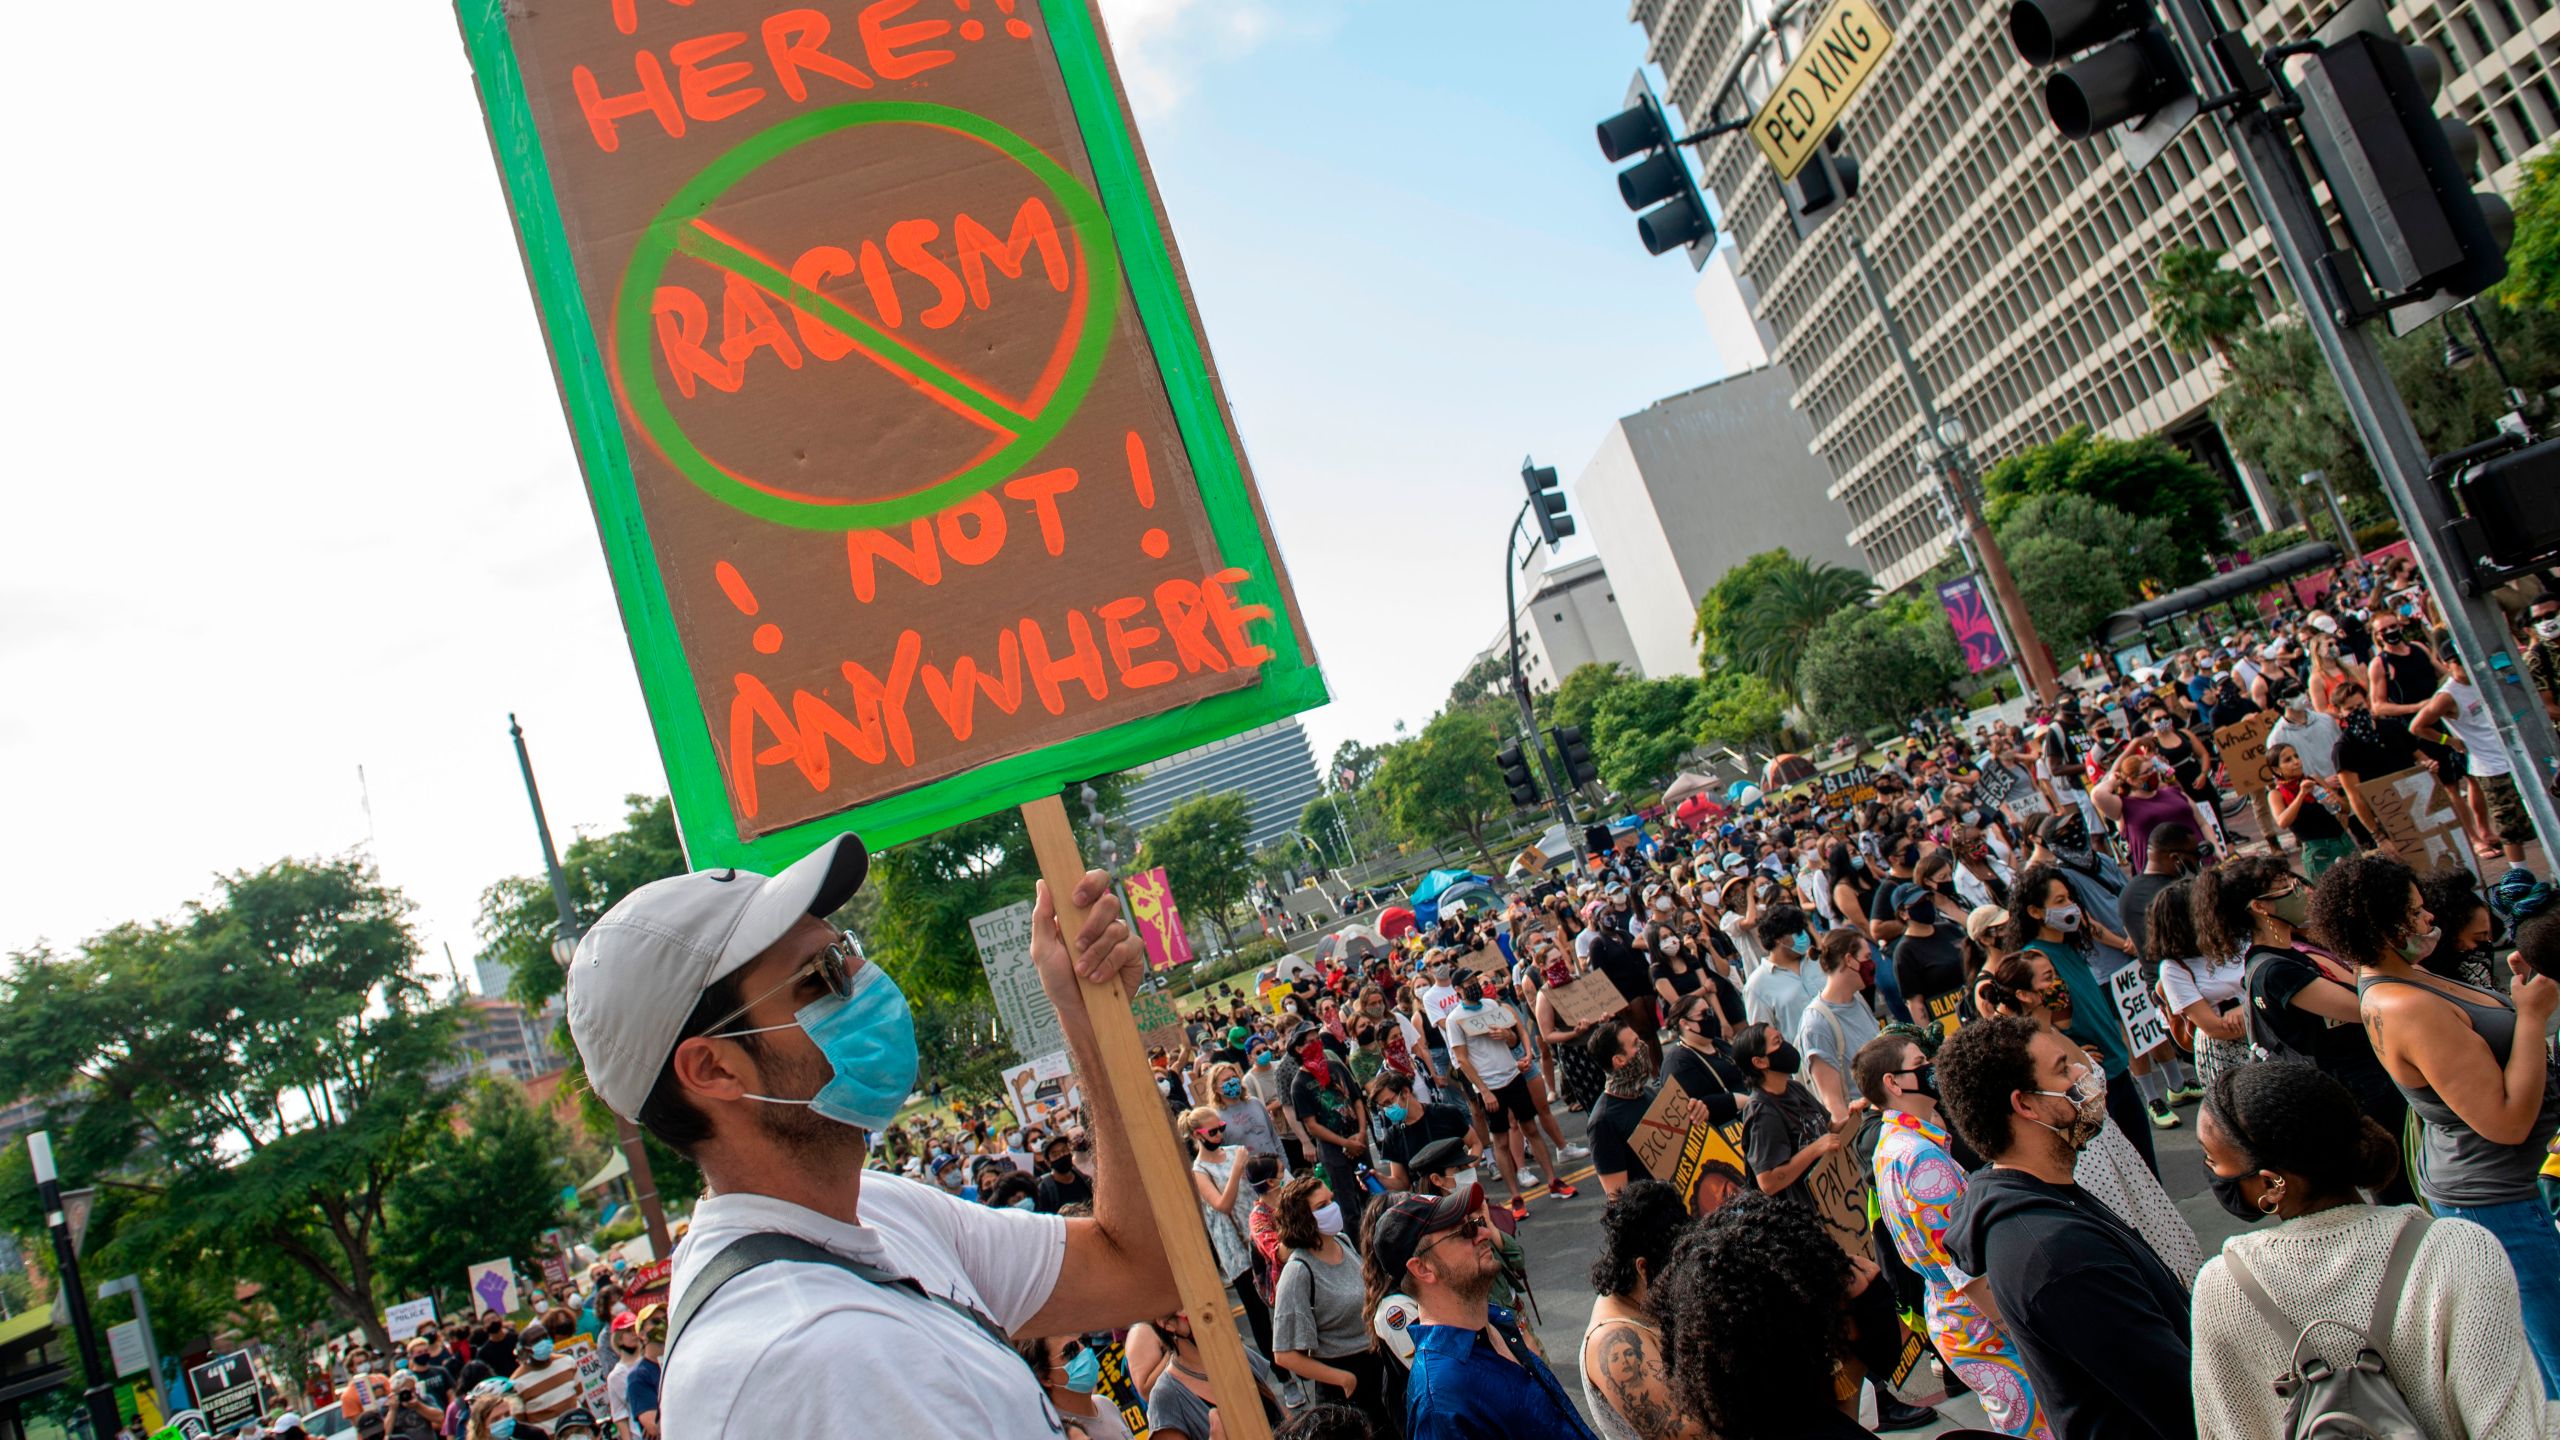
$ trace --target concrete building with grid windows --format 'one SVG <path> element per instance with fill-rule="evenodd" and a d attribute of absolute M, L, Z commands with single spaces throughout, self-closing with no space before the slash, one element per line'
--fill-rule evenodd
<path fill-rule="evenodd" d="M 2187 245 L 2227 250 L 2272 316 L 2285 293 L 2272 247 L 2215 127 L 2199 122 L 2143 173 L 2129 173 L 2111 141 L 2065 142 L 2042 110 L 2041 75 L 2018 59 L 2005 34 L 2006 6 L 1947 0 L 1874 0 L 1896 41 L 1847 112 L 1841 135 L 1862 170 L 1858 200 L 1800 241 L 1773 170 L 1746 133 L 1706 141 L 1695 153 L 1778 348 L 1850 526 L 1847 535 L 1888 589 L 1916 579 L 1943 554 L 1948 540 L 1931 482 L 1913 464 L 1920 422 L 1845 248 L 1848 225 L 1863 233 L 1942 410 L 1965 423 L 1977 467 L 2081 425 L 2122 438 L 2161 431 L 2231 478 L 2235 503 L 2268 527 L 2286 522 L 2291 488 L 2237 467 L 2204 411 L 2221 382 L 2218 360 L 2172 353 L 2151 330 L 2142 282 L 2160 251 Z M 2560 16 L 2551 0 L 2399 1 L 2389 11 L 2402 36 L 2436 46 L 2447 63 L 2439 107 L 2477 129 L 2491 185 L 2513 195 L 2524 159 L 2560 130 Z M 1770 0 L 1635 0 L 1630 12 L 1666 82 L 1665 99 L 1695 126 L 1771 10 Z M 2253 5 L 2211 0 L 2261 47 L 2311 34 L 2339 8 L 2334 3 Z M 1763 49 L 1740 87 L 1755 103 L 1783 62 Z M 1806 2 L 1790 15 L 1809 24 L 1821 6 Z"/>
<path fill-rule="evenodd" d="M 1306 804 L 1323 791 L 1311 743 L 1301 723 L 1293 717 L 1251 729 L 1230 738 L 1168 756 L 1147 766 L 1126 791 L 1118 820 L 1141 834 L 1185 800 L 1241 789 L 1247 797 L 1251 821 L 1248 846 L 1257 849 L 1295 830 Z"/>

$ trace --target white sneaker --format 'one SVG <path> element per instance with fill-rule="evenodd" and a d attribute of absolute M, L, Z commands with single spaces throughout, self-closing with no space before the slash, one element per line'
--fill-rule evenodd
<path fill-rule="evenodd" d="M 1516 1183 L 1523 1191 L 1535 1187 L 1539 1182 L 1539 1178 L 1534 1170 L 1530 1168 L 1524 1168 L 1516 1172 L 1514 1178 Z"/>
<path fill-rule="evenodd" d="M 1566 1160 L 1582 1160 L 1590 1158 L 1592 1153 L 1588 1146 L 1580 1143 L 1568 1143 L 1562 1148 L 1561 1157 Z"/>

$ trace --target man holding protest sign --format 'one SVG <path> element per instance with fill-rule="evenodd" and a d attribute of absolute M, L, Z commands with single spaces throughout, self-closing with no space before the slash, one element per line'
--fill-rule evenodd
<path fill-rule="evenodd" d="M 870 1430 L 910 1437 L 1062 1434 L 1056 1415 L 1005 1337 L 1104 1330 L 1163 1313 L 1176 1302 L 1167 1253 L 1138 1189 L 1128 1122 L 1105 1086 L 1086 1091 L 1096 1144 L 1096 1215 L 1078 1220 L 964 1204 L 928 1186 L 863 1168 L 869 1130 L 888 1125 L 913 1088 L 917 1067 L 912 1015 L 900 989 L 824 918 L 851 899 L 869 867 L 861 842 L 845 835 L 770 879 L 725 869 L 653 881 L 619 902 L 580 940 L 568 980 L 569 1024 L 596 1094 L 699 1163 L 711 1188 L 677 1257 L 664 1386 L 664 1434 L 719 1435 L 733 1426 L 802 1437 Z M 1135 986 L 1145 961 L 1102 872 L 1090 872 L 1071 898 L 1087 914 L 1070 959 L 1053 898 L 1043 884 L 1033 914 L 1033 957 L 1080 1074 L 1100 1068 L 1078 972 Z"/>

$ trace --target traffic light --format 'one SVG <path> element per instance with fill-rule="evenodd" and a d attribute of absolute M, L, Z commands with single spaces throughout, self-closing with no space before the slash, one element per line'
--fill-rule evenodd
<path fill-rule="evenodd" d="M 2450 481 L 2449 489 L 2465 513 L 2448 527 L 2456 551 L 2471 561 L 2474 580 L 2484 590 L 2560 557 L 2560 439 L 2518 446 L 2508 439 L 2503 453 L 2460 466 Z M 2494 443 L 2469 448 L 2471 453 L 2502 448 Z"/>
<path fill-rule="evenodd" d="M 1809 237 L 1817 227 L 1857 194 L 1859 173 L 1856 157 L 1840 146 L 1836 129 L 1818 152 L 1811 156 L 1793 181 L 1786 182 L 1784 188 L 1800 239 Z"/>
<path fill-rule="evenodd" d="M 2146 0 L 2014 0 L 2007 23 L 2014 47 L 2029 65 L 2042 68 L 2079 56 L 2048 75 L 2043 86 L 2046 111 L 2058 131 L 2068 139 L 2082 140 L 2111 129 L 2130 168 L 2141 169 L 2158 156 L 2200 112 L 2194 85 L 2170 35 L 2161 27 Z"/>
<path fill-rule="evenodd" d="M 1716 246 L 1716 232 L 1707 204 L 1675 142 L 1676 136 L 1642 72 L 1631 82 L 1624 111 L 1599 123 L 1596 134 L 1603 157 L 1613 163 L 1643 157 L 1618 175 L 1619 190 L 1629 208 L 1638 212 L 1638 235 L 1649 253 L 1657 255 L 1685 245 L 1694 268 L 1702 268 Z"/>
<path fill-rule="evenodd" d="M 1567 498 L 1561 491 L 1558 473 L 1554 467 L 1536 465 L 1524 458 L 1521 474 L 1529 499 L 1529 509 L 1541 536 L 1550 548 L 1577 532 L 1576 522 L 1567 511 Z"/>
<path fill-rule="evenodd" d="M 2321 34 L 2322 48 L 2302 58 L 2293 79 L 2304 134 L 2368 278 L 2403 334 L 2503 279 L 2514 215 L 2503 199 L 2471 190 L 2479 140 L 2469 125 L 2437 114 L 2433 102 L 2443 80 L 2441 62 L 2432 47 L 2402 44 L 2378 11 L 2344 15 Z"/>
<path fill-rule="evenodd" d="M 1519 742 L 1509 742 L 1497 752 L 1497 762 L 1515 808 L 1536 806 L 1542 798 L 1528 761 Z"/>
<path fill-rule="evenodd" d="M 1565 770 L 1568 784 L 1576 787 L 1596 783 L 1599 777 L 1589 746 L 1580 727 L 1567 725 L 1554 727 L 1549 732 Z"/>

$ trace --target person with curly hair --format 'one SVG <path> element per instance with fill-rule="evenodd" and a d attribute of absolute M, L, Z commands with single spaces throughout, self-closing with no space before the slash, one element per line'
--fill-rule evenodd
<path fill-rule="evenodd" d="M 1602 1217 L 1603 1246 L 1590 1271 L 1597 1297 L 1581 1346 L 1580 1368 L 1585 1407 L 1604 1440 L 1710 1440 L 1698 1414 L 1682 1411 L 1673 1400 L 1668 1374 L 1669 1361 L 1652 1305 L 1652 1286 L 1661 1276 L 1672 1249 L 1693 1223 L 1682 1195 L 1669 1183 L 1641 1178 L 1616 1191 Z"/>
<path fill-rule="evenodd" d="M 2560 1010 L 2560 985 L 2532 962 L 2560 963 L 2560 920 L 2536 920 L 2522 937 L 2513 999 L 2426 971 L 2414 962 L 2438 943 L 2437 927 L 2410 868 L 2389 857 L 2365 854 L 2334 867 L 2313 898 L 2310 920 L 2314 933 L 2357 967 L 2362 1023 L 2391 1080 L 2422 1124 L 2416 1164 L 2418 1189 L 2437 1215 L 2471 1220 L 2490 1230 L 2505 1248 L 2521 1290 L 2525 1328 L 2546 1385 L 2560 1398 L 2560 1238 L 2540 1200 L 2537 1176 L 2560 1124 L 2560 1075 L 2547 1037 L 2555 1010 Z"/>
<path fill-rule="evenodd" d="M 2429 972 L 2479 989 L 2505 991 L 2506 984 L 2495 963 L 2494 947 L 2500 935 L 2499 918 L 2479 892 L 2477 879 L 2467 868 L 2452 867 L 2420 880 L 2425 907 L 2435 918 L 2439 941 L 2418 963 Z"/>
<path fill-rule="evenodd" d="M 1879 1361 L 1899 1351 L 1903 1327 L 1874 1262 L 1847 1256 L 1812 1210 L 1774 1197 L 1743 1195 L 1702 1220 L 1677 1244 L 1650 1295 L 1670 1357 L 1670 1390 L 1678 1413 L 1703 1417 L 1722 1440 L 1820 1440 L 1873 1435 L 1848 1417 L 1848 1408 Z M 1991 1432 L 1959 1429 L 1948 1434 L 1985 1436 Z"/>
<path fill-rule="evenodd" d="M 1894 1252 L 1921 1284 L 1927 1336 L 1957 1377 L 1975 1392 L 1993 1426 L 2004 1434 L 2053 1440 L 2022 1359 L 1985 1307 L 1987 1284 L 1955 1267 L 1946 1250 L 1947 1230 L 1966 1185 L 1961 1142 L 1949 1134 L 1940 1115 L 1935 1064 L 1914 1039 L 1886 1034 L 1862 1048 L 1853 1066 L 1860 1093 L 1882 1120 L 1874 1159 L 1875 1201 Z"/>
<path fill-rule="evenodd" d="M 2075 1182 L 2074 1163 L 2108 1121 L 2103 1078 L 2084 1052 L 2058 1031 L 2022 1017 L 2003 1015 L 1968 1025 L 1941 1047 L 1935 1061 L 1942 1108 L 1962 1135 L 1992 1163 L 1971 1177 L 1946 1231 L 1948 1255 L 1964 1273 L 1986 1279 L 1999 1321 L 2023 1359 L 2050 1426 L 2062 1436 L 2192 1436 L 2196 1430 L 2189 1388 L 2189 1300 L 2183 1281 L 2137 1230 Z"/>
<path fill-rule="evenodd" d="M 2210 1089 L 2197 1123 L 2209 1182 L 2223 1208 L 2252 1225 L 2272 1215 L 2278 1224 L 2232 1237 L 2198 1279 L 2193 1312 L 2193 1402 L 2202 1432 L 2222 1440 L 2280 1440 L 2290 1434 L 2285 1402 L 2268 1381 L 2294 1369 L 2296 1349 L 2342 1369 L 2368 1344 L 2428 1437 L 2516 1440 L 2560 1434 L 2560 1405 L 2546 1395 L 2527 1336 L 2518 1291 L 2496 1236 L 2467 1220 L 2363 1201 L 2398 1169 L 2396 1141 L 2366 1116 L 2345 1088 L 2304 1063 L 2279 1061 L 2222 1073 Z M 2385 1276 L 2397 1274 L 2391 1323 L 2370 1334 Z M 2265 1299 L 2251 1299 L 2241 1281 L 2244 1273 Z"/>

